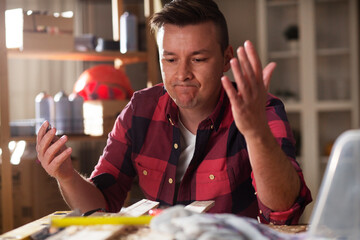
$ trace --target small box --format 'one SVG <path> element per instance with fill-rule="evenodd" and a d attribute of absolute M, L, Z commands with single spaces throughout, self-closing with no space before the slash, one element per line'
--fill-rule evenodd
<path fill-rule="evenodd" d="M 129 101 L 130 100 L 90 100 L 84 102 L 83 108 L 84 124 L 84 133 L 93 136 L 100 136 L 107 135 L 112 129 L 116 119 L 119 114 Z"/>
<path fill-rule="evenodd" d="M 66 34 L 50 34 L 44 33 L 28 32 L 24 32 L 23 49 L 22 47 L 23 50 L 40 51 L 73 51 L 74 49 L 74 39 L 72 35 Z"/>
<path fill-rule="evenodd" d="M 32 14 L 26 14 L 22 8 L 7 10 L 5 14 L 6 26 L 6 44 L 8 48 L 16 48 L 28 51 L 74 51 L 74 40 L 73 29 L 74 22 L 73 17 L 64 17 L 51 15 L 33 11 Z"/>
<path fill-rule="evenodd" d="M 38 14 L 26 15 L 25 13 L 24 17 L 23 40 L 23 50 L 63 51 L 73 51 L 74 49 L 73 22 L 73 18 L 57 17 L 50 15 Z"/>

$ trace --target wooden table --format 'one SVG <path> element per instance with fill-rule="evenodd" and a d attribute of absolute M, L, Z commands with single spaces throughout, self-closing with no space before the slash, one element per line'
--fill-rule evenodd
<path fill-rule="evenodd" d="M 50 225 L 50 219 L 57 216 L 61 217 L 65 215 L 70 212 L 64 211 L 58 211 L 42 218 L 34 221 L 15 229 L 0 235 L 0 240 L 31 240 L 30 236 L 39 232 L 49 227 Z M 103 225 L 109 227 L 104 227 L 104 230 L 113 232 L 115 236 L 110 239 L 120 239 L 124 240 L 129 239 L 141 239 L 141 236 L 145 237 L 151 236 L 147 239 L 152 238 L 160 240 L 161 239 L 165 239 L 166 236 L 160 235 L 156 233 L 152 233 L 149 226 L 133 226 L 115 225 L 111 226 L 107 225 Z M 289 233 L 299 233 L 307 231 L 307 225 L 295 225 L 291 226 L 283 225 L 268 225 L 272 228 L 280 232 Z M 98 226 L 96 229 L 89 227 L 78 227 L 80 229 L 86 231 L 86 228 L 90 231 L 100 231 Z"/>

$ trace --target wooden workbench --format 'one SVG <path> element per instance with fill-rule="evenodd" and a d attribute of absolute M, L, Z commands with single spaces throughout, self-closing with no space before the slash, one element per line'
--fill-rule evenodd
<path fill-rule="evenodd" d="M 153 233 L 149 227 L 150 226 L 133 226 L 115 225 L 111 226 L 105 225 L 109 227 L 104 227 L 104 229 L 99 229 L 100 227 L 95 228 L 90 226 L 84 227 L 76 227 L 78 230 L 87 231 L 87 230 L 92 232 L 104 230 L 105 231 L 112 231 L 113 233 L 111 239 L 120 239 L 124 240 L 129 239 L 142 239 L 142 237 L 149 239 L 170 239 L 163 235 L 164 234 Z M 23 239 L 25 240 L 29 240 L 32 238 L 30 236 L 35 234 L 49 227 L 51 218 L 59 216 L 59 217 L 63 217 L 70 212 L 62 211 L 58 211 L 35 221 L 29 223 L 25 225 L 0 235 L 0 240 L 19 240 Z M 268 225 L 272 228 L 280 232 L 287 233 L 299 233 L 304 232 L 308 229 L 306 225 L 296 225 L 292 226 L 278 225 Z"/>

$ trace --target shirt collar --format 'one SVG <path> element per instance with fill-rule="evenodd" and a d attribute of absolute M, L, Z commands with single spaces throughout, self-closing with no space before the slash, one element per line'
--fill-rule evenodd
<path fill-rule="evenodd" d="M 225 92 L 221 84 L 221 87 L 219 99 L 219 100 L 214 110 L 209 116 L 209 117 L 202 121 L 199 126 L 199 129 L 213 128 L 216 130 L 219 128 L 221 121 L 223 117 L 224 111 L 226 107 L 229 103 L 229 100 Z M 167 97 L 167 103 L 165 109 L 165 116 L 171 125 L 178 125 L 178 118 L 179 112 L 178 107 L 175 103 L 171 98 L 164 88 L 165 94 Z"/>

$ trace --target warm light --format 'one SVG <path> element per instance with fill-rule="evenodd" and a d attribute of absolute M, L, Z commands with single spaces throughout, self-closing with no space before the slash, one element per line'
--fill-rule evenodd
<path fill-rule="evenodd" d="M 89 73 L 85 73 L 83 74 L 82 74 L 78 80 L 76 85 L 75 86 L 75 92 L 79 92 L 84 89 L 85 86 L 87 82 L 87 79 L 90 78 Z"/>
<path fill-rule="evenodd" d="M 73 15 L 73 11 L 64 11 L 66 12 L 62 12 L 61 15 L 62 17 L 67 18 L 72 18 L 74 14 Z"/>
<path fill-rule="evenodd" d="M 15 141 L 11 141 L 8 143 L 8 147 L 11 152 L 13 152 L 16 146 L 16 142 Z"/>
<path fill-rule="evenodd" d="M 17 9 L 5 10 L 5 18 L 6 38 L 6 47 L 9 48 L 22 48 L 23 46 L 23 10 L 20 8 Z"/>
<path fill-rule="evenodd" d="M 10 163 L 14 165 L 18 165 L 21 161 L 21 157 L 22 157 L 26 146 L 26 142 L 24 141 L 20 141 L 16 143 L 16 146 L 14 151 L 11 156 Z"/>

